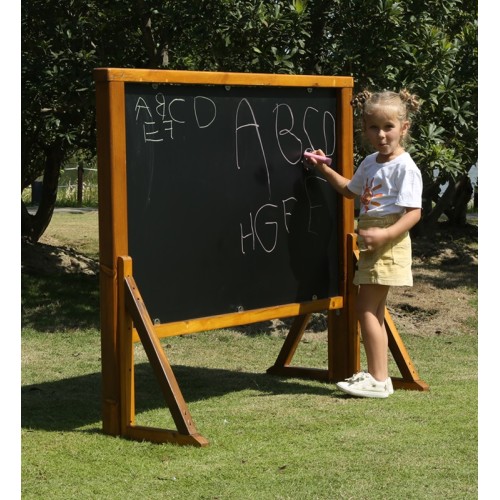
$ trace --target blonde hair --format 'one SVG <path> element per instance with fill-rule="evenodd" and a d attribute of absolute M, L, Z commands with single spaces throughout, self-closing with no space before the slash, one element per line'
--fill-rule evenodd
<path fill-rule="evenodd" d="M 411 124 L 411 117 L 416 114 L 420 107 L 420 100 L 415 94 L 411 94 L 406 88 L 399 91 L 401 92 L 385 91 L 373 93 L 367 90 L 364 90 L 355 95 L 350 104 L 356 109 L 360 111 L 362 120 L 367 115 L 372 114 L 375 107 L 384 106 L 390 106 L 396 110 L 397 116 L 401 123 L 407 121 Z M 406 134 L 404 138 L 405 143 L 409 140 L 409 134 Z"/>

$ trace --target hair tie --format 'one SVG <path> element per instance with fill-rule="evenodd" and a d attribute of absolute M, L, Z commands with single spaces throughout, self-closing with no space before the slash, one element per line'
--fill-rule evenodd
<path fill-rule="evenodd" d="M 363 108 L 366 101 L 370 98 L 371 94 L 368 90 L 363 90 L 355 95 L 351 101 L 351 106 L 355 108 L 361 109 Z"/>

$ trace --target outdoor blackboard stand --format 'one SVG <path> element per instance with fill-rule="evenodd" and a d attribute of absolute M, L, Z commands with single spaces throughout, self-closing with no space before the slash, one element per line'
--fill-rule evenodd
<path fill-rule="evenodd" d="M 274 365 L 267 370 L 270 374 L 311 378 L 331 382 L 348 377 L 360 367 L 360 337 L 354 310 L 355 290 L 352 279 L 356 256 L 353 201 L 333 195 L 326 181 L 301 165 L 303 150 L 322 148 L 345 177 L 353 176 L 352 112 L 350 104 L 353 82 L 351 77 L 198 72 L 102 68 L 95 70 L 97 112 L 103 422 L 103 432 L 133 439 L 205 446 L 209 443 L 196 429 L 169 362 L 160 343 L 161 338 L 290 317 L 295 320 Z M 135 425 L 133 343 L 141 340 L 177 429 L 167 430 Z M 326 369 L 289 366 L 312 313 L 326 311 L 328 318 L 328 365 Z M 394 386 L 425 391 L 390 318 L 386 315 L 391 351 L 403 376 Z"/>

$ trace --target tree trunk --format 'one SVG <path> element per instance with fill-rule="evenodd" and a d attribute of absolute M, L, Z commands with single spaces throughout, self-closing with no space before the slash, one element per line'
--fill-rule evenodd
<path fill-rule="evenodd" d="M 467 207 L 472 198 L 473 190 L 471 181 L 468 175 L 464 174 L 458 181 L 456 185 L 455 193 L 451 207 L 447 210 L 444 211 L 452 225 L 465 226 L 467 222 Z"/>
<path fill-rule="evenodd" d="M 445 191 L 437 201 L 434 207 L 431 211 L 426 217 L 424 222 L 425 226 L 434 226 L 438 221 L 441 215 L 444 214 L 447 209 L 448 211 L 453 202 L 455 195 L 457 187 L 457 183 L 450 181 Z"/>
<path fill-rule="evenodd" d="M 434 206 L 429 212 L 425 212 L 421 221 L 412 230 L 412 236 L 416 237 L 430 235 L 442 215 L 446 215 L 450 224 L 456 226 L 464 226 L 467 222 L 467 207 L 472 198 L 473 192 L 471 181 L 467 173 L 454 182 L 450 181 L 444 192 L 441 196 L 434 197 L 435 193 L 431 187 L 427 193 L 427 199 L 435 202 Z"/>
<path fill-rule="evenodd" d="M 21 201 L 21 236 L 32 243 L 36 243 L 44 233 L 51 220 L 53 213 L 57 196 L 58 185 L 60 170 L 64 154 L 60 144 L 57 143 L 50 146 L 46 152 L 46 159 L 44 171 L 41 198 L 36 214 L 31 215 L 23 201 Z"/>

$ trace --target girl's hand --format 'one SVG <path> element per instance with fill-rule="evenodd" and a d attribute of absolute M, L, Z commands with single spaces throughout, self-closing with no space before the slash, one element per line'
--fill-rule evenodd
<path fill-rule="evenodd" d="M 308 157 L 304 161 L 318 169 L 320 171 L 324 171 L 322 170 L 328 168 L 328 165 L 314 158 Z M 320 149 L 312 151 L 310 151 L 314 154 L 321 156 L 325 156 L 325 153 Z"/>
<path fill-rule="evenodd" d="M 354 199 L 355 194 L 349 190 L 347 186 L 350 181 L 345 177 L 337 172 L 327 164 L 315 158 L 305 157 L 303 163 L 305 169 L 309 165 L 313 166 L 339 194 L 350 199 Z M 326 156 L 324 152 L 320 149 L 311 152 L 322 157 Z"/>
<path fill-rule="evenodd" d="M 389 231 L 385 228 L 375 227 L 371 227 L 373 228 L 361 229 L 358 230 L 358 235 L 361 240 L 362 241 L 358 243 L 359 247 L 366 251 L 372 251 L 377 249 L 386 244 L 390 239 Z"/>
<path fill-rule="evenodd" d="M 361 241 L 357 244 L 359 248 L 364 250 L 371 251 L 376 249 L 403 235 L 407 231 L 408 231 L 420 220 L 421 214 L 421 208 L 411 208 L 407 207 L 406 212 L 399 220 L 392 225 L 386 228 L 375 227 L 357 230 Z"/>

